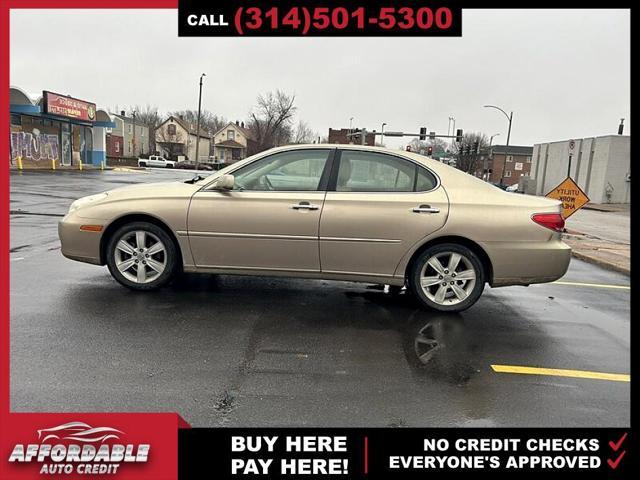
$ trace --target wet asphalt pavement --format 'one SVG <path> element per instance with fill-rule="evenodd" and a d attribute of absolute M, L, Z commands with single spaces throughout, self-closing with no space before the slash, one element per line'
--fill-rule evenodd
<path fill-rule="evenodd" d="M 393 295 L 378 286 L 340 282 L 249 277 L 190 275 L 159 292 L 139 293 L 124 289 L 111 278 L 106 268 L 74 262 L 61 257 L 56 224 L 75 198 L 130 183 L 190 178 L 191 172 L 153 170 L 145 172 L 11 172 L 11 406 L 13 411 L 177 411 L 193 426 L 628 426 L 630 421 L 630 383 L 612 381 L 493 372 L 491 364 L 630 373 L 630 291 L 609 286 L 629 285 L 629 278 L 574 259 L 563 281 L 601 285 L 597 286 L 550 284 L 487 290 L 475 306 L 459 315 L 445 315 L 422 310 L 408 294 Z"/>

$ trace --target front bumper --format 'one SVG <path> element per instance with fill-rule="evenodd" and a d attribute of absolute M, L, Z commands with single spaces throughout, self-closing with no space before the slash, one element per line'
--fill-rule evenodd
<path fill-rule="evenodd" d="M 546 242 L 487 242 L 481 244 L 491 259 L 493 270 L 493 279 L 490 286 L 526 285 L 540 283 L 552 282 L 564 276 L 568 268 L 571 257 L 571 248 L 557 237 Z"/>
<path fill-rule="evenodd" d="M 58 224 L 58 232 L 61 244 L 61 251 L 64 256 L 70 259 L 87 263 L 102 265 L 100 250 L 102 232 L 80 230 L 81 225 L 102 225 L 105 221 L 77 217 L 72 213 L 68 213 Z"/>

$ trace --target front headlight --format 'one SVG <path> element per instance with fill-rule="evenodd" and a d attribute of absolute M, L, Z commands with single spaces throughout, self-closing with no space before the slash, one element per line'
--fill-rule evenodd
<path fill-rule="evenodd" d="M 99 194 L 83 197 L 73 202 L 72 203 L 69 208 L 69 213 L 73 212 L 79 208 L 103 199 L 109 195 L 106 193 L 101 193 Z"/>

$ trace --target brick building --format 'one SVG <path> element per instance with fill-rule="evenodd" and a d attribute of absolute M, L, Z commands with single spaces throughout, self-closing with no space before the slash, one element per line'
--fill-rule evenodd
<path fill-rule="evenodd" d="M 486 161 L 486 166 L 483 162 L 479 162 L 475 174 L 479 177 L 496 184 L 513 185 L 519 183 L 520 177 L 526 176 L 530 176 L 533 147 L 529 146 L 516 146 L 496 145 L 491 147 L 490 155 Z M 491 171 L 489 174 L 487 170 Z"/>
<path fill-rule="evenodd" d="M 361 144 L 361 135 L 348 137 L 348 133 L 358 133 L 362 131 L 359 129 L 351 129 L 345 128 L 339 129 L 333 129 L 329 128 L 328 143 L 333 144 Z M 372 133 L 366 133 L 365 138 L 365 145 L 371 146 L 375 146 L 375 135 Z"/>

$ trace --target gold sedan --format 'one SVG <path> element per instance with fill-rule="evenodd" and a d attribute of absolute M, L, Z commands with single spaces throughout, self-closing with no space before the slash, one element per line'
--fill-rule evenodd
<path fill-rule="evenodd" d="M 139 184 L 76 200 L 58 226 L 63 254 L 70 259 L 107 266 L 114 278 L 124 286 L 138 290 L 151 290 L 167 284 L 179 271 L 253 275 L 272 275 L 388 284 L 408 287 L 424 305 L 442 311 L 461 311 L 476 303 L 487 283 L 494 287 L 548 282 L 558 279 L 568 270 L 571 249 L 560 240 L 564 225 L 559 201 L 505 192 L 468 174 L 415 153 L 352 145 L 310 145 L 275 148 L 228 166 L 210 176 L 186 182 Z"/>

